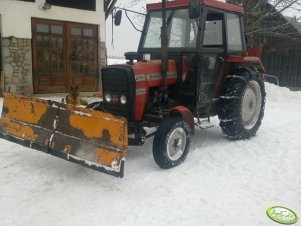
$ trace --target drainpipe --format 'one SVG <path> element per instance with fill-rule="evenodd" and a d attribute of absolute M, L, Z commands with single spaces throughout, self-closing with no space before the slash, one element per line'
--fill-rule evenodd
<path fill-rule="evenodd" d="M 168 62 L 168 42 L 167 31 L 166 12 L 166 0 L 162 0 L 162 18 L 161 37 L 161 68 L 163 83 L 163 87 L 164 91 L 167 91 L 167 80 Z"/>

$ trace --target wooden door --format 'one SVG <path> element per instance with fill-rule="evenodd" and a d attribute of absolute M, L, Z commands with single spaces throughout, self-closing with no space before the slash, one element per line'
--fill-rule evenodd
<path fill-rule="evenodd" d="M 33 41 L 33 71 L 34 93 L 49 93 L 68 92 L 70 85 L 77 85 L 81 91 L 97 91 L 98 84 L 97 71 L 97 26 L 91 25 L 63 22 L 37 19 L 33 19 L 32 23 Z"/>
<path fill-rule="evenodd" d="M 97 91 L 98 84 L 97 71 L 97 27 L 93 25 L 80 24 L 72 23 L 68 23 L 67 26 L 67 44 L 68 48 L 67 52 L 68 56 L 68 69 L 69 79 L 68 83 L 71 85 L 77 85 L 80 91 Z"/>
<path fill-rule="evenodd" d="M 32 24 L 33 38 L 33 75 L 34 89 L 35 93 L 43 93 L 62 92 L 66 92 L 67 83 L 66 76 L 67 69 L 66 62 L 66 43 L 65 39 L 66 33 L 64 27 L 65 27 L 64 23 L 51 21 L 41 20 L 35 19 Z"/>

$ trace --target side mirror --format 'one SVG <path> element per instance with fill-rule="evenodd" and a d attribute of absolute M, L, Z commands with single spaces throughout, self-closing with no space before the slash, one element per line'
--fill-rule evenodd
<path fill-rule="evenodd" d="M 191 0 L 189 6 L 189 18 L 191 19 L 195 19 L 199 17 L 200 15 L 200 2 L 197 0 Z"/>
<path fill-rule="evenodd" d="M 115 13 L 114 18 L 114 22 L 115 26 L 119 26 L 121 22 L 122 14 L 122 10 L 119 10 Z"/>

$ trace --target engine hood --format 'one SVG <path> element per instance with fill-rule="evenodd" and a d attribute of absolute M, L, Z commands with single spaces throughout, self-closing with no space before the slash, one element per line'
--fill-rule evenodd
<path fill-rule="evenodd" d="M 136 82 L 144 82 L 148 83 L 149 87 L 158 86 L 164 85 L 163 84 L 161 69 L 161 60 L 151 60 L 149 61 L 144 61 L 136 62 L 131 65 L 127 65 L 131 66 L 134 73 Z M 176 62 L 173 60 L 169 60 L 168 63 L 168 67 L 167 78 L 168 84 L 174 84 L 177 80 L 177 73 Z"/>

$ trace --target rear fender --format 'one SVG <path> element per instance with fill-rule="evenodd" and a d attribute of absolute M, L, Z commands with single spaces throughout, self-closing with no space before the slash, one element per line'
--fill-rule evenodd
<path fill-rule="evenodd" d="M 241 56 L 229 56 L 224 59 L 224 64 L 219 74 L 214 93 L 214 98 L 219 98 L 223 85 L 225 77 L 235 70 L 236 68 L 241 67 L 245 67 L 256 68 L 262 75 L 265 71 L 265 69 L 260 59 L 261 58 L 249 56 L 245 57 Z"/>
<path fill-rule="evenodd" d="M 183 106 L 177 106 L 173 108 L 172 108 L 170 112 L 170 115 L 180 115 L 183 120 L 188 124 L 191 130 L 191 132 L 193 135 L 195 130 L 194 123 L 194 118 L 192 112 L 187 108 Z"/>
<path fill-rule="evenodd" d="M 225 62 L 234 63 L 235 63 L 235 67 L 243 66 L 248 67 L 254 67 L 258 69 L 261 73 L 264 73 L 265 71 L 265 69 L 259 57 L 249 56 L 244 57 L 240 56 L 227 56 L 229 57 L 225 58 Z"/>

